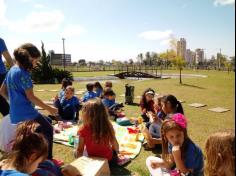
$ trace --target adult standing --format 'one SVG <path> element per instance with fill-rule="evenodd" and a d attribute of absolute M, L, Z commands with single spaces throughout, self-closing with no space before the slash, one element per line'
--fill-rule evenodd
<path fill-rule="evenodd" d="M 31 78 L 30 71 L 35 67 L 36 67 L 41 55 L 39 50 L 33 44 L 27 43 L 22 45 L 18 48 L 14 50 L 14 54 L 16 61 L 16 65 L 11 68 L 7 74 L 6 78 L 3 83 L 1 87 L 0 92 L 6 99 L 9 98 L 10 104 L 10 113 L 11 123 L 16 124 L 20 122 L 29 120 L 33 120 L 40 124 L 40 127 L 36 130 L 42 133 L 48 141 L 48 159 L 52 159 L 53 134 L 53 128 L 47 119 L 47 118 L 40 114 L 33 106 L 36 105 L 41 107 L 48 111 L 53 115 L 56 115 L 59 111 L 55 108 L 47 105 L 41 100 L 37 97 L 34 94 L 33 88 L 33 84 Z"/>
<path fill-rule="evenodd" d="M 2 59 L 2 55 L 3 55 L 5 59 L 10 66 L 14 66 L 12 65 L 14 64 L 12 59 L 9 53 L 6 45 L 4 40 L 1 37 L 0 40 L 0 85 L 1 85 L 6 75 L 6 68 L 4 64 Z M 5 98 L 3 98 L 0 94 L 0 113 L 4 116 L 8 115 L 9 113 L 9 105 Z"/>

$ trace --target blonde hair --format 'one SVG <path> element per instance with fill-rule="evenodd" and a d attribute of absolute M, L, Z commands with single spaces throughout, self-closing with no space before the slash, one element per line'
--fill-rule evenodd
<path fill-rule="evenodd" d="M 105 107 L 102 102 L 99 98 L 94 98 L 96 99 L 92 99 L 85 103 L 82 109 L 83 122 L 83 126 L 89 126 L 92 132 L 92 137 L 94 141 L 99 144 L 105 144 L 109 145 L 111 143 L 115 140 L 115 133 L 112 125 L 109 120 L 108 115 L 108 113 Z"/>
<path fill-rule="evenodd" d="M 75 90 L 73 86 L 70 85 L 66 87 L 66 90 L 68 90 L 74 93 Z"/>
<path fill-rule="evenodd" d="M 235 175 L 235 133 L 232 129 L 227 131 L 217 132 L 209 136 L 207 140 L 205 145 L 206 161 L 205 169 L 205 174 L 211 176 L 231 176 Z"/>

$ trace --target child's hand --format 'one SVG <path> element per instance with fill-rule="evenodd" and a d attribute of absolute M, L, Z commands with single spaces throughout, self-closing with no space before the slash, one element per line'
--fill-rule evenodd
<path fill-rule="evenodd" d="M 176 146 L 173 146 L 172 151 L 172 155 L 173 153 L 174 158 L 181 158 L 181 153 L 180 146 L 178 145 L 174 145 Z"/>
<path fill-rule="evenodd" d="M 145 107 L 142 111 L 143 113 L 147 113 L 147 111 Z"/>
<path fill-rule="evenodd" d="M 54 98 L 54 102 L 56 102 L 59 98 L 57 94 Z"/>
<path fill-rule="evenodd" d="M 151 161 L 151 166 L 153 169 L 160 168 L 163 164 L 163 162 L 153 161 Z"/>

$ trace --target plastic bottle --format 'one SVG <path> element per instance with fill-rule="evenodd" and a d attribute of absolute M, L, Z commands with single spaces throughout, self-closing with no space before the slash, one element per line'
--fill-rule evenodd
<path fill-rule="evenodd" d="M 74 146 L 73 153 L 75 158 L 77 158 L 77 150 L 79 143 L 79 135 L 75 135 L 77 136 L 73 136 L 73 142 Z"/>

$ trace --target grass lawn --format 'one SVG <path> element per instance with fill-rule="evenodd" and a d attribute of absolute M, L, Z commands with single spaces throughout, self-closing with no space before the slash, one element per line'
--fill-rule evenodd
<path fill-rule="evenodd" d="M 205 141 L 208 135 L 216 131 L 224 129 L 235 129 L 235 94 L 234 90 L 235 78 L 235 74 L 231 73 L 214 71 L 191 71 L 183 71 L 183 73 L 188 73 L 203 74 L 209 76 L 206 78 L 183 78 L 183 83 L 181 86 L 178 79 L 154 80 L 119 80 L 114 82 L 113 86 L 117 96 L 117 101 L 123 102 L 125 97 L 120 97 L 118 96 L 125 93 L 125 84 L 128 83 L 135 86 L 135 96 L 141 95 L 144 90 L 149 87 L 153 88 L 158 93 L 175 95 L 179 100 L 184 100 L 183 106 L 185 114 L 188 119 L 188 132 L 193 141 L 198 144 L 203 149 Z M 122 168 L 115 168 L 112 172 L 113 175 L 140 175 L 144 176 L 149 174 L 145 165 L 146 158 L 151 155 L 160 154 L 160 151 L 144 151 L 142 148 L 140 155 L 129 164 Z M 67 163 L 73 161 L 72 148 L 54 144 L 54 157 L 58 159 L 62 159 Z M 113 72 L 82 72 L 78 73 L 73 73 L 74 76 L 79 77 L 86 77 L 101 76 L 115 73 Z M 126 105 L 125 108 L 125 112 L 128 117 L 138 117 L 140 112 L 139 107 Z M 34 92 L 37 96 L 44 100 L 48 100 L 55 95 L 55 92 Z M 229 108 L 231 111 L 224 113 L 215 113 L 207 110 L 210 108 L 219 107 Z M 36 85 L 34 89 L 60 89 L 60 85 Z M 203 103 L 208 106 L 198 109 L 188 106 L 191 103 Z M 77 89 L 85 89 L 85 82 L 74 82 L 73 86 Z M 162 73 L 178 73 L 178 71 L 170 70 L 172 71 L 165 71 Z M 134 99 L 138 103 L 140 99 Z"/>

